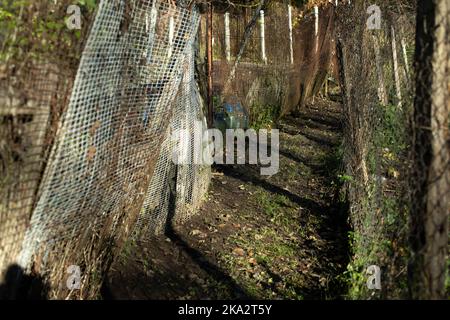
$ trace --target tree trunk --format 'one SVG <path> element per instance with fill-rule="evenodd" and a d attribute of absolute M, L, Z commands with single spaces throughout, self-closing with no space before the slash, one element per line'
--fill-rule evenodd
<path fill-rule="evenodd" d="M 415 58 L 416 76 L 416 92 L 414 122 L 414 141 L 413 170 L 411 182 L 412 198 L 412 224 L 411 233 L 412 257 L 409 269 L 409 285 L 411 297 L 417 299 L 445 299 L 446 260 L 448 253 L 448 225 L 450 180 L 449 173 L 448 123 L 449 110 L 448 63 L 449 58 L 447 33 L 448 28 L 449 5 L 446 0 L 419 0 L 417 7 L 416 54 Z"/>

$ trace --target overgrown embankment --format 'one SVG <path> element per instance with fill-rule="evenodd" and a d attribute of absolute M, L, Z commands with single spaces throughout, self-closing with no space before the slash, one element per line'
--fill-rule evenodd
<path fill-rule="evenodd" d="M 347 148 L 344 162 L 346 166 L 346 183 L 348 199 L 350 206 L 350 220 L 354 230 L 349 235 L 352 259 L 343 278 L 347 281 L 349 290 L 347 297 L 353 299 L 392 298 L 407 298 L 408 233 L 409 229 L 408 209 L 404 196 L 407 181 L 404 179 L 407 174 L 405 159 L 407 148 L 406 130 L 404 124 L 406 120 L 403 111 L 392 105 L 384 106 L 375 106 L 378 115 L 377 130 L 372 132 L 367 153 L 367 172 L 369 179 L 365 180 L 364 176 L 355 172 L 354 157 Z M 381 290 L 369 289 L 367 285 L 368 277 L 367 268 L 373 265 L 381 267 Z"/>
<path fill-rule="evenodd" d="M 365 5 L 361 3 L 338 7 L 336 22 L 338 45 L 338 55 L 343 101 L 344 142 L 343 159 L 345 170 L 347 195 L 350 206 L 349 215 L 353 230 L 350 234 L 352 258 L 344 277 L 347 281 L 349 287 L 348 298 L 359 299 L 395 299 L 408 297 L 407 282 L 407 265 L 411 254 L 408 242 L 409 231 L 410 203 L 419 200 L 411 198 L 412 192 L 408 187 L 411 167 L 409 161 L 413 128 L 411 120 L 413 105 L 411 62 L 414 41 L 413 12 L 398 12 L 387 4 L 387 0 L 382 7 L 382 11 L 387 13 L 379 30 L 368 30 L 366 23 Z M 379 267 L 381 283 L 377 283 L 377 288 L 370 288 L 367 284 L 369 277 L 367 270 L 372 266 Z"/>

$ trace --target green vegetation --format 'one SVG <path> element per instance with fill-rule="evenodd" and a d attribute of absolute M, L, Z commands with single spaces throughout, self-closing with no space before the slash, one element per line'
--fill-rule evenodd
<path fill-rule="evenodd" d="M 343 179 L 348 186 L 358 190 L 351 200 L 354 207 L 351 213 L 354 231 L 348 235 L 353 258 L 342 278 L 349 288 L 348 297 L 352 299 L 385 298 L 388 291 L 390 298 L 405 298 L 407 284 L 406 273 L 408 245 L 407 239 L 408 211 L 403 192 L 404 182 L 400 176 L 405 173 L 400 171 L 404 166 L 405 153 L 408 147 L 405 122 L 405 111 L 393 105 L 377 107 L 377 116 L 378 122 L 373 133 L 367 159 L 370 179 L 367 186 L 361 186 L 353 179 Z M 366 269 L 371 265 L 380 266 L 382 271 L 382 291 L 369 291 L 366 284 L 367 278 Z"/>
<path fill-rule="evenodd" d="M 250 127 L 256 130 L 273 128 L 280 115 L 281 106 L 277 105 L 263 105 L 255 103 L 246 111 L 249 113 L 249 122 Z M 223 103 L 222 97 L 216 95 L 212 97 L 213 103 L 213 107 L 216 113 L 222 111 L 223 107 Z"/>
<path fill-rule="evenodd" d="M 83 26 L 83 30 L 67 30 L 65 18 L 68 17 L 66 11 L 67 6 L 49 4 L 46 6 L 33 6 L 34 1 L 27 0 L 17 1 L 12 1 L 0 0 L 0 7 L 0 56 L 0 61 L 6 61 L 13 57 L 18 60 L 25 61 L 31 58 L 37 60 L 48 55 L 54 56 L 57 52 L 65 62 L 70 61 L 75 63 L 80 59 L 82 41 L 79 40 L 86 35 L 90 19 L 98 3 L 98 0 L 80 0 L 74 3 L 67 3 L 78 5 L 81 9 Z"/>
<path fill-rule="evenodd" d="M 268 191 L 259 190 L 255 195 L 260 205 L 263 209 L 264 213 L 269 217 L 270 222 L 274 223 L 281 227 L 285 228 L 291 228 L 295 226 L 291 224 L 294 216 L 295 216 L 295 213 L 299 208 L 294 204 L 285 196 L 281 194 L 272 193 L 266 192 Z"/>
<path fill-rule="evenodd" d="M 222 253 L 221 258 L 228 270 L 233 270 L 233 276 L 245 290 L 250 295 L 256 298 L 261 299 L 280 298 L 301 300 L 303 297 L 297 288 L 301 287 L 304 281 L 302 273 L 285 272 L 289 270 L 299 270 L 301 262 L 298 258 L 298 254 L 301 248 L 294 244 L 281 233 L 270 227 L 265 226 L 251 233 L 252 237 L 233 237 L 230 241 L 239 248 L 246 248 L 246 254 L 241 256 L 234 253 Z M 284 275 L 281 283 L 278 275 Z"/>
<path fill-rule="evenodd" d="M 250 121 L 250 126 L 255 130 L 272 128 L 279 116 L 281 107 L 279 106 L 263 105 L 255 104 L 249 109 L 251 110 Z"/>
<path fill-rule="evenodd" d="M 300 270 L 302 261 L 299 256 L 301 249 L 300 243 L 294 241 L 299 234 L 304 235 L 306 226 L 300 224 L 298 218 L 299 207 L 285 196 L 260 189 L 255 192 L 254 196 L 266 221 L 261 223 L 259 227 L 246 230 L 244 234 L 240 233 L 232 236 L 228 241 L 236 248 L 233 252 L 222 252 L 220 258 L 227 270 L 232 270 L 232 276 L 249 295 L 259 299 L 281 298 L 288 299 L 304 299 L 299 290 L 305 282 L 302 272 L 290 272 L 294 270 Z M 254 220 L 253 216 L 245 216 L 249 221 Z"/>
<path fill-rule="evenodd" d="M 94 11 L 97 6 L 99 2 L 99 0 L 78 0 L 77 3 L 77 4 L 83 8 L 84 8 L 88 11 Z"/>

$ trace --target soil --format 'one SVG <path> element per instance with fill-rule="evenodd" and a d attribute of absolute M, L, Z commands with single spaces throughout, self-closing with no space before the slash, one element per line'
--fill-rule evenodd
<path fill-rule="evenodd" d="M 207 199 L 197 215 L 183 225 L 173 227 L 164 235 L 143 243 L 130 243 L 120 258 L 113 265 L 103 285 L 102 296 L 106 299 L 337 299 L 343 291 L 340 278 L 348 263 L 347 219 L 345 206 L 339 202 L 338 191 L 334 168 L 338 165 L 337 152 L 341 143 L 340 104 L 317 99 L 315 104 L 307 106 L 295 117 L 288 117 L 277 123 L 280 130 L 280 169 L 278 174 L 269 177 L 261 176 L 258 166 L 218 166 L 213 168 L 212 182 Z"/>

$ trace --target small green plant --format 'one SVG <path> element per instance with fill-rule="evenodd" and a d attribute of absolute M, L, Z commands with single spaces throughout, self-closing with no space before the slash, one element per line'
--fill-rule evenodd
<path fill-rule="evenodd" d="M 379 105 L 377 108 L 379 123 L 374 129 L 373 137 L 374 136 L 373 145 L 379 148 L 387 148 L 395 154 L 399 154 L 405 150 L 407 146 L 406 139 L 406 129 L 405 122 L 406 124 L 405 114 L 398 106 L 392 105 L 383 106 Z"/>
<path fill-rule="evenodd" d="M 255 105 L 250 108 L 251 112 L 250 121 L 250 125 L 253 129 L 257 130 L 262 129 L 272 128 L 274 124 L 278 119 L 280 112 L 280 106 L 262 105 Z"/>
<path fill-rule="evenodd" d="M 354 178 L 352 176 L 344 174 L 340 174 L 337 176 L 338 178 L 339 183 L 344 184 L 350 182 L 352 182 Z"/>
<path fill-rule="evenodd" d="M 85 7 L 88 11 L 93 11 L 96 7 L 98 3 L 98 0 L 78 0 L 78 5 Z"/>

